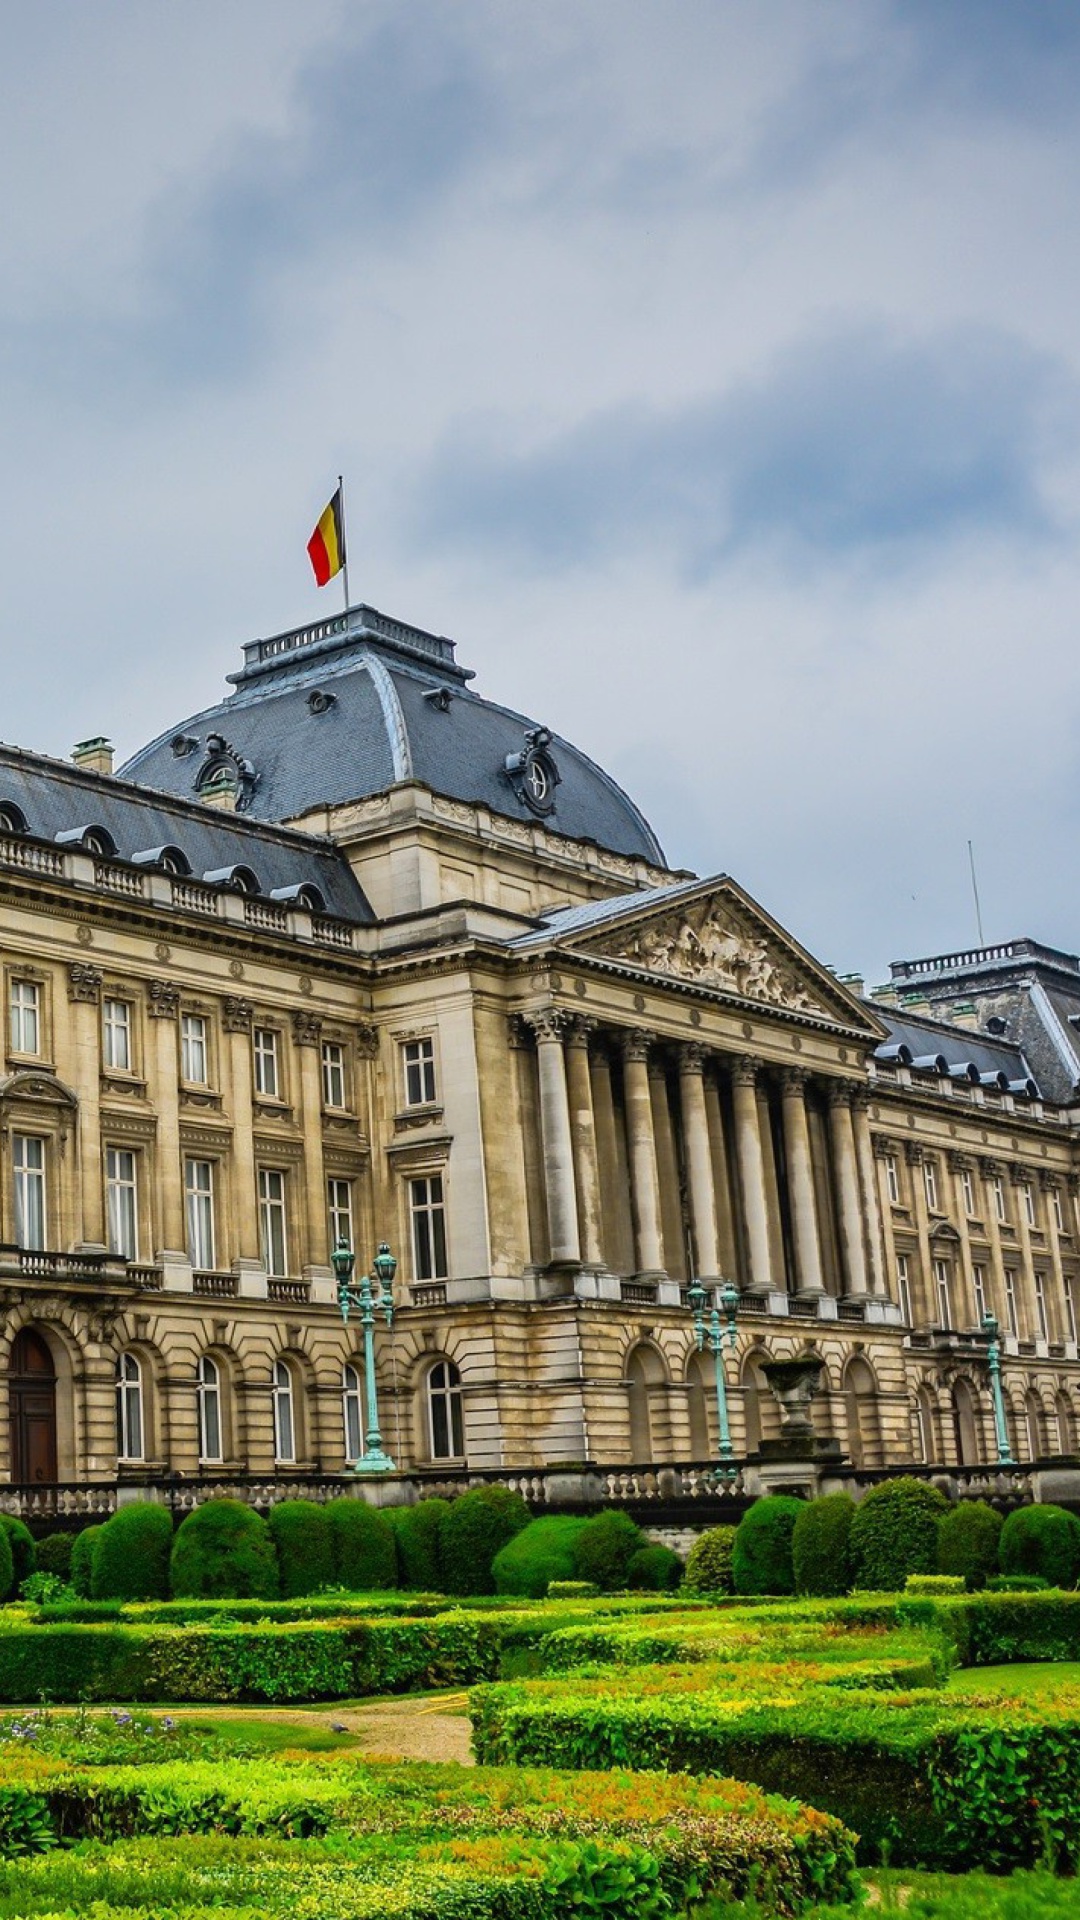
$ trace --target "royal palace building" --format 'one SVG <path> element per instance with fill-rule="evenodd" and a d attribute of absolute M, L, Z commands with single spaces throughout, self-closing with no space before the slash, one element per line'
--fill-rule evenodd
<path fill-rule="evenodd" d="M 345 1240 L 365 1267 L 381 1240 L 397 1254 L 394 1322 L 375 1341 L 383 1441 L 400 1470 L 422 1479 L 489 1470 L 709 1462 L 718 1444 L 712 1356 L 695 1345 L 688 1287 L 738 1286 L 737 1343 L 727 1362 L 735 1454 L 752 1455 L 778 1422 L 763 1366 L 808 1353 L 823 1366 L 813 1418 L 858 1469 L 977 1464 L 996 1458 L 983 1316 L 998 1317 L 1009 1436 L 1020 1461 L 1073 1453 L 1079 1400 L 1080 960 L 1028 941 L 899 965 L 875 994 L 821 966 L 733 880 L 674 871 L 632 799 L 568 740 L 476 694 L 449 641 L 360 608 L 248 646 L 228 698 L 170 728 L 114 774 L 107 741 L 85 742 L 68 763 L 0 747 L 0 925 L 4 1059 L 0 1090 L 0 1278 L 4 1477 L 17 1498 L 58 1485 L 155 1487 L 249 1475 L 289 1482 L 341 1474 L 364 1450 L 363 1360 L 355 1317 L 342 1322 L 330 1254 Z"/>

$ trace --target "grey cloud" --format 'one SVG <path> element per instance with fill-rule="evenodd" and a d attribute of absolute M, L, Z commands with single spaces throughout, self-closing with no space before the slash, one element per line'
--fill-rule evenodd
<path fill-rule="evenodd" d="M 1053 535 L 1056 523 L 1039 484 L 1046 451 L 1076 440 L 1080 417 L 1075 386 L 1061 365 L 1001 332 L 965 328 L 911 344 L 865 327 L 801 345 L 780 361 L 769 377 L 720 397 L 661 414 L 633 404 L 595 416 L 539 450 L 514 451 L 507 428 L 462 425 L 445 440 L 419 492 L 417 515 L 421 537 L 448 545 L 464 544 L 539 568 L 584 566 L 626 545 L 659 548 L 690 577 L 706 576 L 736 554 L 763 545 L 790 564 L 871 554 L 880 560 L 933 551 L 974 530 L 1038 540 Z"/>

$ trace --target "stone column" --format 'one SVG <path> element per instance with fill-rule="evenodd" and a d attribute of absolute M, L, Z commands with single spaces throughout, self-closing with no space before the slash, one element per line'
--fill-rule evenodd
<path fill-rule="evenodd" d="M 160 1256 L 164 1264 L 188 1262 L 179 1122 L 179 1066 L 176 1025 L 180 998 L 180 987 L 163 979 L 149 981 L 147 1011 L 154 1024 L 155 1094 L 157 1125 L 155 1182 L 159 1206 Z"/>
<path fill-rule="evenodd" d="M 664 1269 L 670 1278 L 685 1278 L 686 1260 L 686 1242 L 680 1176 L 665 1062 L 657 1052 L 649 1060 L 649 1079 L 660 1203 L 661 1236 Z"/>
<path fill-rule="evenodd" d="M 1060 1189 L 1059 1176 L 1046 1168 L 1040 1170 L 1039 1180 L 1047 1215 L 1046 1233 L 1050 1251 L 1054 1280 L 1054 1300 L 1050 1310 L 1051 1338 L 1064 1339 L 1069 1337 L 1064 1305 L 1065 1293 L 1064 1273 L 1059 1236 L 1053 1211 L 1053 1194 Z"/>
<path fill-rule="evenodd" d="M 828 1091 L 831 1153 L 837 1188 L 844 1292 L 848 1296 L 865 1297 L 868 1289 L 858 1171 L 852 1115 L 852 1088 L 845 1082 L 831 1082 Z"/>
<path fill-rule="evenodd" d="M 704 1096 L 709 1135 L 716 1216 L 719 1268 L 721 1275 L 737 1282 L 739 1267 L 738 1246 L 726 1138 L 726 1129 L 717 1078 L 714 1071 L 704 1077 Z"/>
<path fill-rule="evenodd" d="M 601 1191 L 601 1214 L 603 1229 L 603 1255 L 606 1266 L 624 1274 L 632 1271 L 634 1263 L 633 1239 L 628 1202 L 628 1190 L 621 1163 L 612 1089 L 610 1056 L 605 1038 L 601 1036 L 590 1048 L 589 1057 L 592 1101 Z"/>
<path fill-rule="evenodd" d="M 736 1152 L 746 1235 L 748 1273 L 747 1292 L 767 1293 L 771 1283 L 771 1271 L 768 1209 L 757 1097 L 757 1079 L 763 1063 L 746 1055 L 736 1060 L 733 1067 L 733 1088 Z"/>
<path fill-rule="evenodd" d="M 865 1222 L 865 1238 L 869 1254 L 869 1284 L 871 1293 L 878 1298 L 887 1298 L 888 1290 L 884 1261 L 884 1239 L 874 1152 L 869 1120 L 870 1095 L 868 1088 L 858 1087 L 853 1094 L 852 1103 L 854 1135 Z"/>
<path fill-rule="evenodd" d="M 705 1050 L 699 1043 L 687 1043 L 680 1048 L 679 1065 L 681 1106 L 691 1232 L 694 1257 L 694 1277 L 709 1285 L 720 1276 L 712 1154 L 703 1073 Z"/>
<path fill-rule="evenodd" d="M 635 1228 L 637 1272 L 656 1276 L 664 1271 L 660 1221 L 660 1202 L 648 1067 L 648 1057 L 652 1036 L 640 1030 L 631 1030 L 623 1039 L 624 1069 L 624 1087 L 630 1170 L 632 1207 Z"/>
<path fill-rule="evenodd" d="M 566 1046 L 566 1069 L 576 1187 L 581 1260 L 586 1266 L 599 1267 L 604 1264 L 603 1224 L 599 1156 L 589 1059 L 590 1036 L 595 1030 L 596 1020 L 575 1014 L 568 1020 Z"/>
<path fill-rule="evenodd" d="M 797 1292 L 803 1297 L 825 1292 L 818 1229 L 816 1201 L 805 1098 L 808 1075 L 804 1069 L 792 1068 L 783 1070 L 781 1079 L 784 1138 L 788 1167 Z"/>
<path fill-rule="evenodd" d="M 100 1117 L 100 992 L 103 977 L 100 968 L 81 962 L 71 962 L 68 971 L 68 990 L 73 1009 L 72 1023 L 78 1100 L 78 1155 L 81 1191 L 81 1245 L 94 1249 L 105 1246 L 105 1229 Z M 47 1223 L 46 1240 L 50 1237 Z"/>
<path fill-rule="evenodd" d="M 293 1040 L 299 1064 L 301 1123 L 303 1132 L 306 1233 L 301 1265 L 306 1275 L 311 1267 L 324 1272 L 329 1268 L 328 1223 L 323 1147 L 321 1060 L 321 1020 L 305 1010 L 296 1010 L 292 1017 Z"/>
<path fill-rule="evenodd" d="M 546 1204 L 551 1265 L 578 1265 L 581 1258 L 573 1159 L 573 1141 L 562 1036 L 567 1016 L 559 1009 L 547 1008 L 524 1016 L 536 1037 Z"/>
<path fill-rule="evenodd" d="M 235 1241 L 238 1269 L 262 1268 L 253 1133 L 251 1030 L 253 1017 L 252 1002 L 237 996 L 226 996 L 223 1005 L 223 1027 L 228 1039 L 230 1090 L 233 1127 L 232 1158 L 235 1204 Z"/>

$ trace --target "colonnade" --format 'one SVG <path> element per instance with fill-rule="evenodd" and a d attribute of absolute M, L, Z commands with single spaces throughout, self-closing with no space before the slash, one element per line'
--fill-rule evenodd
<path fill-rule="evenodd" d="M 808 1299 L 834 1293 L 862 1299 L 887 1294 L 878 1197 L 865 1091 L 859 1083 L 830 1076 L 815 1079 L 801 1067 L 774 1068 L 757 1057 L 717 1052 L 696 1041 L 672 1045 L 641 1028 L 601 1028 L 594 1018 L 550 1006 L 523 1016 L 523 1027 L 534 1037 L 549 1265 L 609 1269 L 644 1280 L 692 1275 L 707 1283 L 737 1275 L 746 1293 L 786 1292 Z"/>

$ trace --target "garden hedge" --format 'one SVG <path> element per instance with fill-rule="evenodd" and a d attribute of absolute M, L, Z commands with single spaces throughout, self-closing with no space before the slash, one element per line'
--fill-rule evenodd
<path fill-rule="evenodd" d="M 312 1501 L 297 1499 L 278 1503 L 270 1511 L 268 1523 L 277 1556 L 281 1594 L 286 1598 L 309 1596 L 333 1585 L 335 1577 L 333 1537 L 326 1508 Z"/>
<path fill-rule="evenodd" d="M 58 1532 L 45 1536 L 36 1542 L 36 1571 L 52 1574 L 66 1581 L 70 1579 L 72 1558 L 76 1535 L 70 1533 Z"/>
<path fill-rule="evenodd" d="M 70 1571 L 70 1579 L 73 1590 L 78 1597 L 89 1600 L 91 1593 L 92 1561 L 93 1543 L 101 1529 L 99 1524 L 82 1529 L 76 1536 L 73 1544 Z"/>
<path fill-rule="evenodd" d="M 441 1531 L 444 1518 L 451 1504 L 442 1498 L 433 1498 L 412 1505 L 388 1509 L 388 1514 L 394 1529 L 398 1562 L 398 1584 L 408 1591 L 437 1592 L 442 1586 Z"/>
<path fill-rule="evenodd" d="M 643 1534 L 627 1513 L 619 1509 L 605 1509 L 585 1521 L 574 1542 L 573 1559 L 573 1577 L 591 1582 L 603 1592 L 627 1588 L 630 1562 L 646 1542 Z"/>
<path fill-rule="evenodd" d="M 444 1586 L 448 1594 L 462 1596 L 494 1593 L 493 1561 L 503 1547 L 529 1523 L 529 1507 L 520 1495 L 497 1484 L 474 1489 L 452 1501 L 440 1527 L 440 1548 Z"/>
<path fill-rule="evenodd" d="M 909 1573 L 933 1573 L 937 1567 L 938 1529 L 949 1503 L 941 1491 L 908 1476 L 884 1482 L 873 1488 L 858 1502 L 851 1526 L 850 1547 L 855 1585 L 870 1591 L 894 1591 L 902 1588 Z"/>
<path fill-rule="evenodd" d="M 737 1528 L 733 1525 L 720 1525 L 707 1530 L 700 1535 L 690 1550 L 686 1563 L 685 1586 L 691 1593 L 715 1595 L 729 1594 L 734 1591 L 732 1567 L 734 1544 Z"/>
<path fill-rule="evenodd" d="M 33 1537 L 24 1522 L 14 1516 L 0 1513 L 0 1528 L 6 1535 L 13 1563 L 11 1579 L 6 1591 L 0 1591 L 0 1598 L 6 1598 L 13 1594 L 17 1595 L 22 1584 L 36 1569 L 36 1550 Z"/>
<path fill-rule="evenodd" d="M 942 1517 L 938 1533 L 938 1572 L 962 1576 L 970 1589 L 981 1589 L 998 1568 L 999 1548 L 1003 1516 L 983 1501 L 962 1501 Z"/>
<path fill-rule="evenodd" d="M 795 1525 L 803 1510 L 804 1502 L 789 1495 L 772 1495 L 756 1500 L 743 1517 L 736 1531 L 732 1563 L 734 1589 L 740 1596 L 793 1594 L 794 1582 L 792 1542 Z"/>
<path fill-rule="evenodd" d="M 678 1554 L 662 1544 L 649 1544 L 639 1549 L 631 1558 L 627 1572 L 627 1584 L 630 1590 L 659 1592 L 674 1591 L 680 1584 L 683 1573 L 683 1564 Z"/>
<path fill-rule="evenodd" d="M 847 1593 L 852 1583 L 850 1536 L 856 1505 L 850 1495 L 840 1492 L 804 1503 L 796 1519 L 792 1537 L 793 1580 L 796 1592 L 809 1595 L 840 1596 Z"/>
<path fill-rule="evenodd" d="M 492 1569 L 496 1593 L 541 1599 L 545 1596 L 550 1582 L 568 1580 L 574 1577 L 574 1545 L 587 1520 L 570 1515 L 551 1515 L 532 1520 L 503 1547 L 495 1557 Z"/>
<path fill-rule="evenodd" d="M 189 1514 L 177 1531 L 171 1553 L 170 1578 L 172 1593 L 177 1596 L 233 1597 L 272 1596 L 278 1593 L 278 1571 L 273 1541 L 266 1523 L 253 1509 L 234 1499 L 212 1499 Z"/>
<path fill-rule="evenodd" d="M 150 1600 L 169 1597 L 170 1559 L 174 1538 L 173 1520 L 167 1508 L 142 1500 L 122 1507 L 98 1530 L 91 1545 L 91 1596 L 95 1599 Z"/>
<path fill-rule="evenodd" d="M 1039 1575 L 1055 1587 L 1073 1589 L 1080 1573 L 1080 1520 L 1066 1509 L 1050 1504 L 1035 1504 L 1016 1509 L 1006 1519 L 1001 1532 L 999 1550 L 1001 1571 L 1007 1575 Z"/>
<path fill-rule="evenodd" d="M 339 1586 L 355 1592 L 394 1588 L 397 1576 L 397 1551 L 393 1527 L 384 1510 L 369 1506 L 361 1499 L 341 1498 L 328 1503 L 326 1510 L 333 1550 L 333 1578 Z"/>
<path fill-rule="evenodd" d="M 5 1529 L 0 1529 L 0 1600 L 5 1600 L 13 1595 L 15 1583 L 14 1558 L 9 1537 Z"/>

